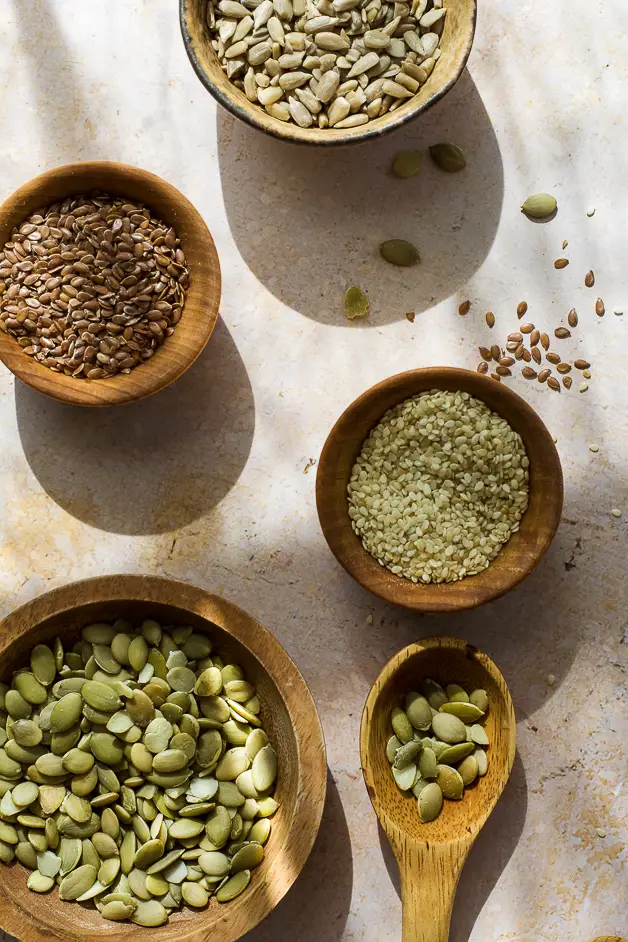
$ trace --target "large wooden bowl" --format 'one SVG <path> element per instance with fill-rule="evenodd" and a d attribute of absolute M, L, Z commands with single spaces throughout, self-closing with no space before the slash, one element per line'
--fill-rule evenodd
<path fill-rule="evenodd" d="M 398 374 L 371 388 L 349 406 L 332 429 L 323 448 L 317 472 L 316 495 L 319 519 L 324 536 L 337 559 L 360 584 L 385 600 L 422 612 L 449 612 L 474 607 L 499 597 L 520 583 L 535 567 L 549 547 L 560 521 L 563 499 L 562 471 L 557 451 L 550 435 L 540 418 L 524 400 L 506 386 L 475 372 L 447 367 L 434 367 Z M 518 529 L 485 571 L 453 583 L 419 585 L 393 574 L 366 551 L 352 527 L 348 513 L 347 488 L 353 466 L 370 431 L 390 408 L 416 394 L 434 388 L 465 391 L 483 401 L 506 420 L 521 435 L 530 463 L 529 504 Z"/>
<path fill-rule="evenodd" d="M 34 178 L 14 192 L 0 207 L 0 248 L 9 240 L 13 229 L 35 210 L 72 195 L 98 190 L 144 203 L 156 216 L 175 229 L 181 240 L 190 272 L 190 282 L 181 319 L 174 332 L 156 352 L 154 356 L 125 375 L 121 374 L 98 380 L 79 379 L 54 372 L 25 354 L 12 336 L 0 331 L 0 359 L 22 381 L 43 393 L 67 403 L 85 406 L 105 406 L 122 404 L 150 395 L 167 386 L 181 376 L 200 354 L 211 335 L 217 319 L 221 288 L 220 266 L 213 240 L 202 217 L 186 197 L 160 177 L 138 168 L 112 162 L 80 162 L 59 167 Z"/>
<path fill-rule="evenodd" d="M 312 848 L 320 823 L 326 790 L 326 759 L 322 730 L 314 702 L 298 669 L 271 633 L 235 605 L 194 586 L 161 578 L 132 575 L 101 577 L 75 583 L 42 596 L 16 610 L 0 624 L 0 679 L 10 681 L 13 670 L 27 663 L 32 647 L 60 635 L 65 645 L 78 639 L 82 626 L 93 621 L 113 619 L 119 616 L 135 621 L 151 616 L 164 623 L 192 625 L 195 631 L 207 633 L 224 652 L 242 666 L 258 690 L 262 704 L 261 720 L 279 756 L 279 771 L 276 796 L 281 806 L 275 816 L 263 863 L 253 874 L 249 888 L 235 901 L 222 905 L 213 900 L 207 909 L 197 912 L 186 910 L 171 917 L 167 925 L 148 931 L 135 925 L 107 922 L 91 907 L 60 901 L 56 889 L 42 896 L 26 888 L 27 870 L 17 863 L 9 867 L 0 863 L 0 928 L 24 942 L 104 942 L 141 942 L 234 942 L 263 919 L 273 909 L 296 880 Z"/>
<path fill-rule="evenodd" d="M 202 83 L 221 105 L 237 117 L 255 127 L 280 139 L 305 144 L 348 144 L 372 139 L 401 126 L 411 119 L 421 114 L 438 101 L 455 85 L 463 72 L 472 47 L 476 22 L 476 0 L 459 0 L 449 3 L 441 44 L 442 54 L 431 76 L 419 92 L 396 110 L 359 127 L 348 129 L 301 128 L 293 123 L 283 122 L 271 116 L 260 106 L 250 102 L 244 93 L 228 80 L 212 47 L 205 16 L 207 0 L 179 0 L 181 29 L 186 50 L 196 73 Z"/>

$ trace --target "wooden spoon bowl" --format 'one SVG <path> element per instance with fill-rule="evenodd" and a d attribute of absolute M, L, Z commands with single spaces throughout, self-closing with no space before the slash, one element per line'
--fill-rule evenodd
<path fill-rule="evenodd" d="M 320 524 L 327 543 L 338 561 L 359 584 L 386 600 L 421 612 L 449 612 L 470 608 L 498 598 L 519 584 L 536 566 L 550 545 L 560 522 L 563 500 L 562 470 L 556 448 L 548 431 L 540 418 L 528 404 L 510 388 L 478 373 L 449 367 L 433 367 L 397 374 L 372 387 L 349 406 L 333 427 L 322 450 L 317 472 L 316 497 Z M 481 400 L 505 419 L 521 435 L 530 463 L 529 503 L 519 527 L 485 571 L 453 583 L 418 585 L 385 569 L 364 547 L 354 531 L 348 514 L 347 489 L 353 466 L 369 433 L 391 407 L 417 394 L 433 388 L 464 391 Z"/>
<path fill-rule="evenodd" d="M 141 169 L 114 162 L 81 162 L 58 167 L 32 179 L 9 197 L 0 207 L 0 250 L 9 239 L 14 228 L 36 209 L 77 194 L 97 190 L 143 203 L 159 218 L 175 229 L 180 238 L 190 272 L 190 282 L 181 319 L 174 332 L 149 360 L 134 368 L 130 373 L 97 380 L 80 379 L 54 372 L 23 352 L 15 338 L 0 330 L 0 359 L 20 380 L 47 395 L 67 403 L 85 406 L 105 406 L 122 404 L 151 395 L 175 381 L 192 365 L 207 343 L 217 320 L 221 289 L 220 265 L 213 240 L 202 217 L 186 197 L 160 177 Z"/>
<path fill-rule="evenodd" d="M 273 909 L 296 880 L 312 848 L 320 823 L 326 791 L 326 758 L 322 731 L 316 708 L 304 680 L 290 657 L 268 630 L 232 603 L 194 586 L 161 578 L 132 575 L 99 577 L 65 586 L 30 602 L 13 612 L 0 625 L 1 680 L 10 681 L 13 670 L 26 664 L 34 644 L 50 642 L 58 633 L 66 647 L 79 639 L 81 628 L 90 622 L 125 617 L 136 623 L 150 616 L 166 624 L 192 625 L 195 631 L 209 634 L 217 648 L 240 664 L 257 689 L 262 703 L 261 721 L 278 754 L 279 764 L 276 797 L 281 806 L 272 820 L 272 830 L 261 866 L 253 872 L 250 886 L 235 900 L 222 906 L 213 899 L 207 909 L 196 912 L 186 909 L 171 916 L 168 923 L 150 931 L 129 923 L 106 922 L 92 906 L 60 901 L 56 889 L 41 895 L 26 889 L 28 871 L 16 862 L 8 868 L 0 863 L 0 927 L 24 942 L 48 942 L 52 938 L 68 942 L 140 942 L 150 936 L 151 942 L 234 942 L 264 918 Z"/>
<path fill-rule="evenodd" d="M 475 31 L 477 8 L 476 0 L 459 0 L 449 5 L 441 42 L 441 56 L 429 79 L 416 94 L 395 111 L 353 129 L 338 129 L 302 128 L 291 122 L 284 122 L 271 116 L 260 106 L 249 101 L 245 94 L 227 78 L 212 46 L 206 18 L 207 0 L 179 0 L 181 29 L 186 50 L 191 63 L 201 82 L 220 104 L 241 120 L 279 139 L 303 144 L 326 145 L 339 145 L 371 140 L 398 127 L 426 111 L 452 89 L 463 72 L 471 50 Z"/>
<path fill-rule="evenodd" d="M 406 647 L 388 662 L 371 688 L 362 714 L 360 738 L 361 763 L 365 783 L 376 814 L 389 840 L 400 869 L 403 911 L 403 942 L 447 942 L 455 892 L 464 862 L 479 832 L 493 809 L 507 782 L 514 762 L 516 745 L 516 726 L 513 706 L 507 684 L 495 664 L 484 654 L 462 640 L 445 637 L 431 637 Z M 391 709 L 400 705 L 408 692 L 417 689 L 424 678 L 431 678 L 443 684 L 458 683 L 466 690 L 486 689 L 489 699 L 489 711 L 484 725 L 489 738 L 487 774 L 465 790 L 463 801 L 446 801 L 439 817 L 428 825 L 420 822 L 416 798 L 410 793 L 401 792 L 394 781 L 386 754 L 386 744 L 392 734 Z"/>

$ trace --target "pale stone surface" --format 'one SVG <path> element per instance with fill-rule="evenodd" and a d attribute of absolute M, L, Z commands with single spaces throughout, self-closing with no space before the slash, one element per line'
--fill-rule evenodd
<path fill-rule="evenodd" d="M 416 637 L 447 632 L 466 637 L 492 654 L 511 686 L 519 720 L 519 755 L 510 786 L 474 850 L 461 880 L 451 942 L 583 942 L 602 934 L 628 935 L 626 899 L 627 833 L 626 607 L 627 483 L 626 319 L 611 312 L 628 304 L 625 256 L 625 125 L 628 49 L 628 10 L 624 0 L 484 3 L 469 69 L 456 89 L 421 121 L 372 146 L 328 153 L 281 146 L 220 113 L 189 67 L 180 39 L 175 0 L 0 0 L 3 46 L 0 62 L 0 197 L 43 169 L 76 159 L 107 158 L 140 165 L 179 186 L 204 215 L 216 241 L 225 280 L 221 323 L 197 365 L 173 387 L 151 400 L 112 412 L 88 412 L 64 407 L 22 387 L 0 367 L 0 605 L 2 612 L 55 585 L 104 572 L 155 572 L 197 582 L 236 601 L 271 628 L 300 666 L 321 710 L 329 750 L 330 796 L 317 849 L 287 900 L 248 939 L 252 942 L 396 942 L 402 935 L 390 853 L 382 840 L 361 779 L 357 744 L 361 707 L 370 685 L 389 656 Z M 556 433 L 566 479 L 565 516 L 555 543 L 539 570 L 507 599 L 459 617 L 415 617 L 379 602 L 353 584 L 332 558 L 319 532 L 314 505 L 315 460 L 332 423 L 356 394 L 395 371 L 442 362 L 475 368 L 479 343 L 498 342 L 517 324 L 514 309 L 525 297 L 536 325 L 552 328 L 576 305 L 581 326 L 560 351 L 595 363 L 589 392 L 557 395 L 517 378 L 513 383 Z M 429 164 L 410 182 L 386 174 L 396 151 L 446 139 L 459 143 L 469 156 L 466 173 L 448 177 Z M 407 237 L 419 246 L 424 261 L 412 271 L 393 270 L 376 256 L 380 240 Z M 529 222 L 518 212 L 521 201 L 541 189 L 559 197 L 560 215 L 546 226 Z M 342 315 L 342 291 L 354 282 L 370 293 L 372 310 L 365 322 L 349 326 Z M 592 313 L 599 292 L 609 313 L 602 320 Z M 474 303 L 465 320 L 455 312 L 466 296 Z M 582 287 L 589 267 L 598 275 L 594 291 Z M 495 310 L 498 326 L 489 332 L 481 315 Z M 572 264 L 558 273 L 551 262 L 564 253 Z M 624 508 L 622 520 L 611 518 L 611 507 Z"/>

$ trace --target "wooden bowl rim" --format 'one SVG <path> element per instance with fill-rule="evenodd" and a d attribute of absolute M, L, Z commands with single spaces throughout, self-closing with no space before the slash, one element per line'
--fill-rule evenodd
<path fill-rule="evenodd" d="M 260 109 L 265 119 L 259 118 L 254 107 L 247 108 L 238 96 L 224 93 L 202 67 L 194 47 L 195 39 L 190 30 L 188 22 L 188 6 L 194 0 L 179 0 L 180 27 L 187 55 L 197 76 L 207 91 L 231 114 L 253 127 L 281 140 L 302 145 L 319 146 L 331 145 L 338 146 L 365 142 L 382 136 L 400 127 L 428 110 L 448 93 L 459 80 L 467 64 L 474 40 L 477 22 L 477 0 L 471 0 L 472 8 L 470 29 L 458 65 L 445 85 L 414 109 L 405 110 L 401 108 L 385 117 L 390 119 L 380 127 L 372 127 L 370 123 L 356 128 L 340 130 L 327 129 L 324 139 L 310 136 L 308 130 L 291 123 L 279 121 Z"/>
<path fill-rule="evenodd" d="M 250 888 L 263 901 L 253 915 L 242 919 L 244 908 L 236 903 L 221 909 L 221 917 L 214 930 L 224 942 L 233 942 L 260 923 L 277 905 L 297 879 L 312 849 L 319 830 L 326 796 L 327 774 L 326 749 L 323 730 L 315 703 L 303 676 L 289 654 L 272 633 L 253 617 L 234 603 L 191 583 L 155 576 L 123 574 L 92 577 L 67 584 L 29 600 L 0 620 L 0 658 L 23 632 L 20 628 L 26 621 L 30 626 L 28 632 L 34 633 L 41 622 L 72 611 L 80 606 L 113 602 L 136 602 L 165 604 L 205 619 L 243 646 L 271 679 L 284 702 L 296 708 L 290 711 L 296 740 L 298 776 L 295 803 L 301 817 L 305 812 L 311 817 L 312 829 L 290 848 L 290 866 L 271 889 L 266 881 Z M 50 929 L 31 919 L 28 903 L 23 907 L 3 893 L 0 880 L 0 917 L 3 930 L 29 942 L 47 942 Z M 164 942 L 205 942 L 209 937 L 203 925 L 203 911 L 199 911 L 193 929 L 186 925 L 177 935 L 176 921 L 154 930 L 159 939 L 162 929 L 173 929 Z M 111 942 L 120 942 L 130 927 L 121 924 L 120 932 L 102 933 Z M 276 670 L 270 671 L 267 662 L 274 658 L 285 678 L 280 682 Z M 232 614 L 243 621 L 245 629 L 236 621 L 236 630 L 225 622 Z M 304 765 L 309 769 L 307 784 L 303 777 Z M 84 602 L 77 602 L 77 592 L 84 595 Z M 232 934 L 235 920 L 238 924 L 236 933 Z"/>
<path fill-rule="evenodd" d="M 68 196 L 86 189 L 100 189 L 97 180 L 89 187 L 84 178 L 110 172 L 120 180 L 120 189 L 111 195 L 124 195 L 125 180 L 134 177 L 148 193 L 155 192 L 166 202 L 176 204 L 179 213 L 200 231 L 194 241 L 205 250 L 204 268 L 211 272 L 217 290 L 207 297 L 199 291 L 199 297 L 206 312 L 203 317 L 186 323 L 183 315 L 174 333 L 157 351 L 154 357 L 126 375 L 119 374 L 112 378 L 96 380 L 76 380 L 63 374 L 54 373 L 22 352 L 14 338 L 0 331 L 0 359 L 16 377 L 42 394 L 69 404 L 90 407 L 104 407 L 124 404 L 144 398 L 161 390 L 179 378 L 196 360 L 209 340 L 218 318 L 221 289 L 220 263 L 212 236 L 203 218 L 191 202 L 176 187 L 157 175 L 138 167 L 113 161 L 78 161 L 54 167 L 30 179 L 8 196 L 0 206 L 0 228 L 10 224 L 11 229 L 27 215 L 37 192 L 53 180 L 68 181 Z M 193 271 L 184 308 L 196 294 Z M 93 398 L 86 388 L 106 390 L 106 399 Z M 151 380 L 147 387 L 138 393 L 136 387 L 138 378 Z M 180 348 L 180 343 L 170 343 L 174 337 L 189 344 L 191 350 Z M 160 355 L 166 348 L 169 355 L 162 359 Z M 149 195 L 145 203 L 151 208 Z"/>
<path fill-rule="evenodd" d="M 346 571 L 364 588 L 385 600 L 413 610 L 425 612 L 451 612 L 479 606 L 502 596 L 518 585 L 533 571 L 551 544 L 561 519 L 563 499 L 563 480 L 561 464 L 554 442 L 539 415 L 527 402 L 510 388 L 473 371 L 452 367 L 426 367 L 393 375 L 366 390 L 345 409 L 328 434 L 319 459 L 316 482 L 316 500 L 320 526 L 326 541 L 333 554 Z M 352 529 L 348 513 L 339 521 L 334 514 L 338 489 L 341 485 L 336 479 L 336 470 L 340 457 L 346 453 L 347 443 L 342 441 L 344 431 L 353 429 L 356 419 L 384 394 L 396 388 L 399 392 L 397 403 L 433 388 L 458 389 L 484 401 L 478 386 L 524 413 L 527 420 L 546 452 L 545 466 L 551 473 L 556 499 L 551 505 L 553 512 L 545 519 L 540 543 L 535 553 L 526 553 L 523 564 L 517 569 L 500 569 L 496 563 L 507 558 L 507 543 L 487 570 L 454 583 L 431 584 L 426 586 L 414 584 L 382 567 L 368 552 Z M 467 585 L 472 581 L 476 593 L 470 598 L 452 599 L 452 587 Z M 493 578 L 496 572 L 502 572 L 498 584 L 493 587 L 482 582 L 488 572 Z M 383 573 L 386 581 L 375 585 L 372 580 Z M 489 404 L 491 409 L 510 421 L 501 409 Z M 380 419 L 392 406 L 388 405 L 381 410 Z M 525 514 L 520 529 L 525 528 Z"/>
<path fill-rule="evenodd" d="M 463 639 L 447 636 L 430 636 L 408 645 L 394 655 L 381 670 L 370 690 L 362 711 L 360 729 L 360 748 L 361 768 L 366 788 L 374 810 L 386 834 L 392 837 L 400 829 L 379 801 L 375 779 L 372 773 L 372 765 L 369 759 L 369 739 L 371 723 L 381 691 L 394 676 L 406 661 L 428 649 L 445 648 L 463 652 L 470 659 L 480 664 L 502 692 L 510 731 L 506 761 L 499 777 L 499 793 L 484 816 L 476 816 L 469 824 L 464 833 L 459 835 L 459 839 L 467 840 L 469 836 L 475 837 L 492 811 L 510 776 L 516 755 L 516 718 L 510 690 L 501 672 L 493 660 L 485 653 Z M 454 843 L 458 838 L 439 842 L 431 829 L 424 842 L 427 847 L 437 843 Z"/>

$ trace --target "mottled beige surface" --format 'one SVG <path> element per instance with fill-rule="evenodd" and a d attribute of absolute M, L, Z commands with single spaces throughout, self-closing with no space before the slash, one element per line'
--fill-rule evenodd
<path fill-rule="evenodd" d="M 248 942 L 398 942 L 400 911 L 391 856 L 380 836 L 362 783 L 357 748 L 360 710 L 370 684 L 389 655 L 418 636 L 448 632 L 469 638 L 492 654 L 511 686 L 519 720 L 519 755 L 509 788 L 474 850 L 461 881 L 451 942 L 585 942 L 602 933 L 628 935 L 627 825 L 626 598 L 628 415 L 625 380 L 628 319 L 626 127 L 628 88 L 628 8 L 623 0 L 483 3 L 471 66 L 456 90 L 421 122 L 367 149 L 327 152 L 296 149 L 262 137 L 220 112 L 192 73 L 179 37 L 175 0 L 0 0 L 3 45 L 0 61 L 0 197 L 39 171 L 78 158 L 108 158 L 141 165 L 179 186 L 205 216 L 216 241 L 224 273 L 223 320 L 198 364 L 180 382 L 152 400 L 112 412 L 78 411 L 41 398 L 0 368 L 0 605 L 2 612 L 56 584 L 103 572 L 156 572 L 197 582 L 238 602 L 273 630 L 303 671 L 321 711 L 329 748 L 329 800 L 318 845 L 297 887 Z M 577 337 L 560 349 L 596 364 L 588 393 L 557 394 L 514 381 L 556 434 L 566 477 L 565 517 L 554 545 L 538 572 L 509 597 L 469 615 L 421 619 L 380 603 L 354 585 L 332 559 L 319 533 L 313 500 L 316 458 L 330 426 L 347 403 L 372 383 L 398 370 L 438 363 L 475 367 L 477 344 L 501 340 L 516 323 L 514 308 L 524 296 L 538 326 L 554 327 L 574 304 L 581 314 Z M 400 183 L 386 174 L 395 151 L 450 138 L 465 148 L 470 166 L 456 178 L 440 174 L 427 160 L 418 178 Z M 409 237 L 422 249 L 423 265 L 409 272 L 392 269 L 377 258 L 376 245 L 389 237 Z M 546 226 L 529 222 L 517 210 L 524 197 L 537 190 L 552 190 L 560 201 L 560 215 Z M 371 295 L 372 312 L 364 326 L 345 323 L 340 300 L 348 283 L 360 283 Z M 571 265 L 560 273 L 552 268 L 565 238 Z M 592 313 L 598 289 L 609 311 L 603 320 Z M 487 331 L 481 314 L 491 308 L 501 330 Z M 590 266 L 598 273 L 594 292 L 581 284 Z M 465 320 L 455 312 L 465 296 L 475 303 Z M 624 508 L 623 520 L 610 518 L 610 507 Z"/>

